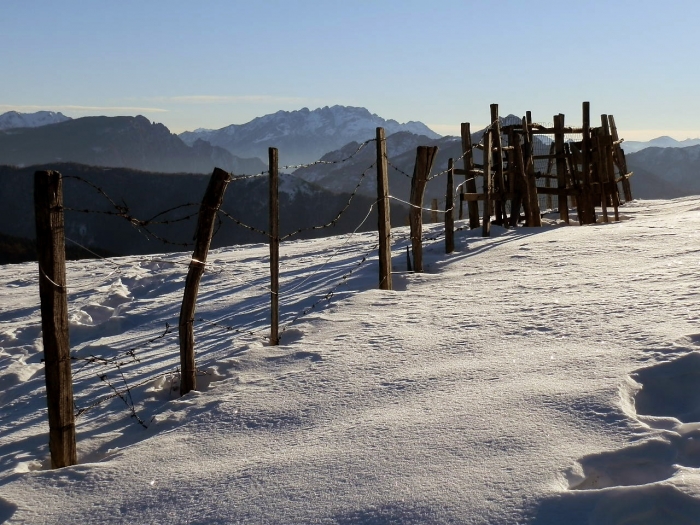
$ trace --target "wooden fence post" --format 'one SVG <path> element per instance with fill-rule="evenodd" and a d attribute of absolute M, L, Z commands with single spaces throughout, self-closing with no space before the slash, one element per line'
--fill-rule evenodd
<path fill-rule="evenodd" d="M 530 128 L 531 122 L 531 117 L 530 112 L 527 112 L 527 116 L 522 118 L 522 127 L 524 131 L 523 135 L 525 147 L 523 153 L 523 163 L 526 177 L 526 181 L 530 206 L 530 213 L 531 221 L 527 226 L 536 227 L 542 227 L 535 169 L 532 137 Z"/>
<path fill-rule="evenodd" d="M 433 198 L 431 202 L 431 223 L 434 223 L 433 224 L 438 222 L 438 200 L 437 198 Z"/>
<path fill-rule="evenodd" d="M 416 272 L 423 272 L 422 246 L 422 213 L 424 192 L 428 177 L 439 147 L 418 146 L 417 151 L 416 160 L 411 185 L 411 192 L 410 197 L 411 207 L 409 212 L 413 258 L 413 270 Z"/>
<path fill-rule="evenodd" d="M 545 188 L 551 188 L 551 177 L 553 166 L 554 166 L 555 144 L 553 141 L 550 145 L 549 153 L 550 157 L 548 158 L 547 165 L 545 181 Z M 547 193 L 545 199 L 545 206 L 548 211 L 551 211 L 553 207 L 553 201 L 551 193 Z"/>
<path fill-rule="evenodd" d="M 503 157 L 501 131 L 498 104 L 490 104 L 492 131 L 492 147 L 494 151 L 491 154 L 492 162 L 495 168 L 495 193 L 499 195 L 495 202 L 495 208 L 496 224 L 506 226 L 506 202 L 505 195 L 507 190 L 505 187 L 505 181 L 503 167 Z"/>
<path fill-rule="evenodd" d="M 484 199 L 482 229 L 482 237 L 490 237 L 492 194 L 492 156 L 491 138 L 492 130 L 489 126 L 484 135 L 483 166 L 484 177 L 483 184 Z"/>
<path fill-rule="evenodd" d="M 446 190 L 445 207 L 445 249 L 446 253 L 452 253 L 454 250 L 454 163 L 452 157 L 448 161 L 447 186 Z"/>
<path fill-rule="evenodd" d="M 628 176 L 628 171 L 625 154 L 619 143 L 619 138 L 617 129 L 613 115 L 608 115 L 609 122 L 612 138 L 615 144 L 614 147 L 614 152 L 621 178 L 625 202 L 629 202 L 633 200 L 630 182 Z"/>
<path fill-rule="evenodd" d="M 61 173 L 54 171 L 36 171 L 34 178 L 34 197 L 39 276 L 39 290 L 41 305 L 42 331 L 49 426 L 49 444 L 52 468 L 59 468 L 76 464 L 77 460 L 70 350 L 65 264 L 65 241 L 62 184 Z"/>
<path fill-rule="evenodd" d="M 554 144 L 555 148 L 558 189 L 558 208 L 560 219 L 569 224 L 567 185 L 567 177 L 566 162 L 564 146 L 564 123 L 565 119 L 563 114 L 554 115 L 555 140 Z"/>
<path fill-rule="evenodd" d="M 194 330 L 193 326 L 196 307 L 196 301 L 201 277 L 204 271 L 215 223 L 216 215 L 222 203 L 226 188 L 231 178 L 229 173 L 215 167 L 200 205 L 195 241 L 195 247 L 186 280 L 183 300 L 180 313 L 179 323 L 180 363 L 181 370 L 180 395 L 184 395 L 192 390 L 196 390 L 196 370 L 194 346 Z"/>
<path fill-rule="evenodd" d="M 270 261 L 271 283 L 271 329 L 270 344 L 274 346 L 279 345 L 279 247 L 280 243 L 279 232 L 279 196 L 278 149 L 270 147 L 269 150 L 269 219 L 270 241 Z"/>
<path fill-rule="evenodd" d="M 376 127 L 377 165 L 377 199 L 378 221 L 379 249 L 379 288 L 385 290 L 392 290 L 393 286 L 392 282 L 391 249 L 391 234 L 390 211 L 388 176 L 388 164 L 386 146 L 385 130 L 381 127 Z"/>
<path fill-rule="evenodd" d="M 603 219 L 605 223 L 609 223 L 609 218 L 607 209 L 609 197 L 607 193 L 607 159 L 605 154 L 604 141 L 603 143 L 604 131 L 602 128 L 594 128 L 592 139 L 592 151 L 594 162 L 595 173 L 600 191 L 600 200 Z"/>
<path fill-rule="evenodd" d="M 590 103 L 586 101 L 582 105 L 582 146 L 581 150 L 582 164 L 582 209 L 584 212 L 584 224 L 591 224 L 596 222 L 595 207 L 591 182 L 591 142 L 590 119 Z"/>
<path fill-rule="evenodd" d="M 477 193 L 474 171 L 475 167 L 473 157 L 473 150 L 469 123 L 461 123 L 461 129 L 463 164 L 466 180 L 465 184 L 467 193 Z M 480 224 L 478 204 L 478 201 L 469 201 L 468 205 L 469 221 L 470 229 L 478 228 Z M 462 217 L 462 201 L 460 198 L 460 220 Z"/>

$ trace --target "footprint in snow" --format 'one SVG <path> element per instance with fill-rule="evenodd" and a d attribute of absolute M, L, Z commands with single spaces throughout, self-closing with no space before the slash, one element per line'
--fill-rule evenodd
<path fill-rule="evenodd" d="M 652 428 L 664 431 L 661 436 L 620 450 L 589 455 L 579 460 L 578 464 L 567 473 L 570 490 L 587 490 L 629 486 L 641 486 L 669 479 L 683 468 L 700 468 L 700 390 L 696 387 L 700 382 L 700 352 L 691 352 L 677 359 L 640 369 L 630 376 L 634 386 L 630 394 L 630 399 L 625 400 L 631 415 Z M 700 336 L 688 336 L 696 345 L 700 340 Z"/>

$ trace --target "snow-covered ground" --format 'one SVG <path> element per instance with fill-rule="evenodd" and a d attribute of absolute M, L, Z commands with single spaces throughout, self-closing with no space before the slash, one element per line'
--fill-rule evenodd
<path fill-rule="evenodd" d="M 407 523 L 700 524 L 700 303 L 696 289 L 700 272 L 700 197 L 671 201 L 638 201 L 621 208 L 622 223 L 509 230 L 494 227 L 492 238 L 482 239 L 479 231 L 458 231 L 456 252 L 445 256 L 441 239 L 427 242 L 425 274 L 405 274 L 406 229 L 395 229 L 395 291 L 378 291 L 376 252 L 359 264 L 376 243 L 373 233 L 286 243 L 282 245 L 282 345 L 266 345 L 268 306 L 266 245 L 214 250 L 200 292 L 195 330 L 200 390 L 178 399 L 176 372 L 179 360 L 176 326 L 189 256 L 185 254 L 69 263 L 68 274 L 76 407 L 84 410 L 77 420 L 79 466 L 48 470 L 48 431 L 41 347 L 36 264 L 0 266 L 0 519 L 12 523 L 255 523 L 402 524 Z M 287 323 L 334 288 L 335 294 L 292 324 Z M 437 224 L 426 229 L 429 237 L 442 231 Z"/>

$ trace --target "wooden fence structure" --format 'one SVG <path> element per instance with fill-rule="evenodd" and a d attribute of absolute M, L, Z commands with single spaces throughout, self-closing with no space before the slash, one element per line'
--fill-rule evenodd
<path fill-rule="evenodd" d="M 526 226 L 541 226 L 541 211 L 540 196 L 546 196 L 545 207 L 551 209 L 555 197 L 559 218 L 569 224 L 569 208 L 576 208 L 579 225 L 590 224 L 597 222 L 596 206 L 600 206 L 604 223 L 610 221 L 609 208 L 613 209 L 615 220 L 619 220 L 619 204 L 633 200 L 629 179 L 633 174 L 629 173 L 613 115 L 601 115 L 601 127 L 590 127 L 590 104 L 584 101 L 582 127 L 566 127 L 564 114 L 555 115 L 553 127 L 533 123 L 530 111 L 519 122 L 503 123 L 498 114 L 498 104 L 491 104 L 491 124 L 485 129 L 482 143 L 472 146 L 469 124 L 462 124 L 463 169 L 455 169 L 454 173 L 472 179 L 483 178 L 482 192 L 476 192 L 475 184 L 460 193 L 460 218 L 463 214 L 462 203 L 468 202 L 471 229 L 479 226 L 478 202 L 483 201 L 484 212 L 482 225 L 484 236 L 490 233 L 490 223 L 514 227 L 523 219 Z M 481 150 L 484 159 L 481 166 L 474 163 L 474 149 Z M 545 185 L 538 184 L 541 179 Z"/>
<path fill-rule="evenodd" d="M 579 128 L 565 127 L 564 115 L 555 115 L 553 128 L 533 123 L 529 112 L 517 122 L 505 122 L 499 118 L 497 104 L 491 105 L 491 121 L 479 143 L 473 145 L 469 122 L 461 125 L 462 169 L 455 168 L 455 160 L 449 158 L 447 170 L 431 177 L 431 170 L 439 148 L 435 146 L 418 146 L 412 175 L 409 213 L 411 252 L 406 248 L 408 271 L 423 272 L 422 239 L 423 211 L 431 211 L 434 223 L 439 213 L 445 214 L 445 249 L 447 253 L 454 251 L 455 175 L 465 176 L 459 195 L 459 217 L 463 218 L 463 203 L 467 203 L 470 229 L 482 227 L 482 235 L 489 236 L 491 223 L 514 227 L 523 219 L 526 226 L 542 226 L 540 197 L 545 196 L 545 206 L 550 208 L 555 196 L 560 219 L 569 223 L 569 207 L 576 208 L 579 224 L 596 223 L 596 207 L 600 205 L 604 222 L 610 221 L 608 208 L 613 207 L 615 220 L 619 219 L 618 206 L 632 198 L 626 163 L 613 115 L 601 115 L 601 127 L 590 127 L 589 103 L 583 102 L 583 125 Z M 35 205 L 42 325 L 45 359 L 51 459 L 54 468 L 75 464 L 77 459 L 68 330 L 62 178 L 56 171 L 40 171 L 35 173 Z M 181 379 L 180 395 L 196 389 L 196 370 L 193 326 L 199 285 L 206 262 L 216 218 L 232 175 L 215 168 L 200 204 L 195 238 L 196 242 L 186 281 L 179 321 Z M 376 163 L 377 181 L 379 289 L 392 290 L 392 262 L 389 202 L 388 161 L 384 129 L 376 128 L 377 159 Z M 282 239 L 279 233 L 278 150 L 269 147 L 269 232 L 263 232 L 269 237 L 271 282 L 270 293 L 270 344 L 279 345 L 279 246 Z M 422 207 L 427 181 L 443 174 L 447 175 L 444 210 L 438 210 L 438 200 L 432 199 L 430 210 Z M 481 151 L 482 163 L 477 165 L 474 156 L 476 150 Z M 481 178 L 483 191 L 477 192 L 477 178 Z M 480 221 L 479 201 L 483 206 Z"/>

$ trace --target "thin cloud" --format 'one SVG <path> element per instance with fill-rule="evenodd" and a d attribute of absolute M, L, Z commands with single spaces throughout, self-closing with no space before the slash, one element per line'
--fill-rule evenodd
<path fill-rule="evenodd" d="M 189 95 L 185 96 L 159 97 L 150 99 L 162 103 L 203 104 L 240 103 L 300 103 L 308 99 L 297 97 L 271 96 L 263 95 Z"/>
<path fill-rule="evenodd" d="M 161 113 L 168 112 L 169 110 L 161 108 L 122 106 L 92 106 L 70 105 L 53 105 L 49 106 L 43 105 L 0 105 L 0 110 L 25 112 L 28 111 L 62 111 L 85 112 L 118 112 Z"/>

